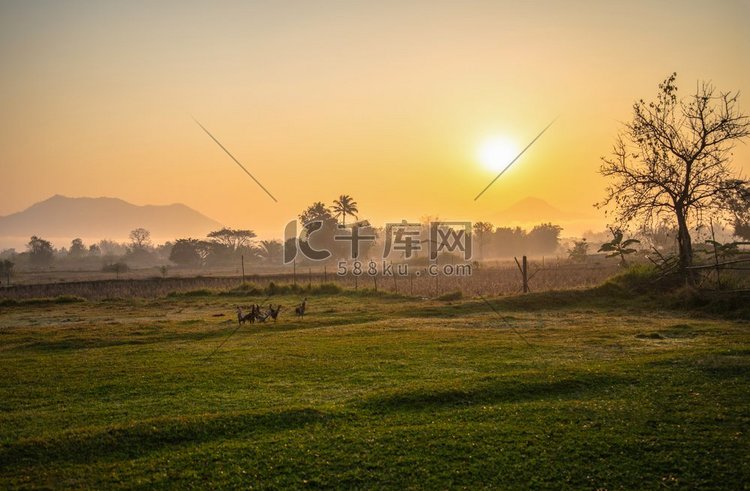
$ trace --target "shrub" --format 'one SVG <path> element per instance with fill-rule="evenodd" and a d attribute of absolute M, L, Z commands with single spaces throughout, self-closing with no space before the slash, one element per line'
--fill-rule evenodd
<path fill-rule="evenodd" d="M 629 291 L 642 293 L 653 290 L 657 287 L 656 283 L 659 278 L 659 272 L 652 266 L 644 264 L 636 264 L 629 267 L 623 272 L 614 276 L 605 282 L 604 287 L 608 287 L 615 286 Z"/>
<path fill-rule="evenodd" d="M 455 301 L 463 299 L 463 295 L 462 291 L 458 290 L 456 291 L 450 292 L 437 297 L 437 300 L 444 301 Z"/>
<path fill-rule="evenodd" d="M 337 294 L 342 292 L 343 290 L 339 285 L 332 283 L 323 283 L 318 286 L 313 288 L 311 292 L 318 294 Z"/>

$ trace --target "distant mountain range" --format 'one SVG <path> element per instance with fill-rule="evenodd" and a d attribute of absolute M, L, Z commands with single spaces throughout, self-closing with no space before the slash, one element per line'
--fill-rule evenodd
<path fill-rule="evenodd" d="M 495 219 L 498 224 L 518 222 L 524 223 L 559 222 L 566 222 L 593 219 L 592 215 L 573 212 L 567 212 L 553 206 L 546 201 L 536 197 L 526 197 L 495 215 Z"/>
<path fill-rule="evenodd" d="M 182 204 L 137 206 L 120 199 L 107 197 L 93 198 L 84 197 L 76 198 L 55 195 L 22 211 L 0 218 L 0 238 L 29 238 L 32 234 L 45 238 L 70 239 L 78 237 L 92 239 L 109 239 L 122 240 L 126 238 L 131 230 L 141 227 L 149 230 L 153 238 L 173 239 L 183 237 L 204 237 L 208 232 L 221 228 L 221 224 Z"/>

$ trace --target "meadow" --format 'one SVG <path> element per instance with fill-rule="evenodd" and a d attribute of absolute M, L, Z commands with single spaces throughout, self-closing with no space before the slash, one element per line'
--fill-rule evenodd
<path fill-rule="evenodd" d="M 223 291 L 200 290 L 153 298 L 86 300 L 74 297 L 10 301 L 0 305 L 0 488 L 183 488 L 187 487 L 298 488 L 492 488 L 651 489 L 676 488 L 743 489 L 750 480 L 750 335 L 748 322 L 656 302 L 651 296 L 632 295 L 610 284 L 591 290 L 534 293 L 522 296 L 430 300 L 372 291 L 340 291 L 334 286 L 301 291 L 280 287 L 273 296 L 247 288 Z M 235 305 L 276 302 L 284 306 L 277 323 L 236 324 Z M 309 309 L 304 319 L 295 318 L 292 307 L 307 295 Z"/>
<path fill-rule="evenodd" d="M 34 298 L 70 295 L 96 300 L 130 297 L 155 298 L 178 292 L 185 292 L 201 289 L 224 290 L 234 288 L 243 283 L 243 278 L 238 268 L 169 269 L 164 276 L 155 268 L 141 268 L 119 274 L 90 271 L 45 270 L 17 272 L 10 287 L 0 288 L 0 298 Z M 522 292 L 522 282 L 518 267 L 512 260 L 475 263 L 470 275 L 430 275 L 425 267 L 412 267 L 407 276 L 384 275 L 381 267 L 374 277 L 366 273 L 356 276 L 349 271 L 345 276 L 337 275 L 335 266 L 298 267 L 294 273 L 292 267 L 260 268 L 248 267 L 244 281 L 265 289 L 271 284 L 296 284 L 302 287 L 311 287 L 326 283 L 333 283 L 343 288 L 355 290 L 366 289 L 424 297 L 435 297 L 459 290 L 468 295 L 510 295 Z M 529 261 L 530 289 L 536 292 L 542 291 L 594 287 L 621 271 L 616 262 L 599 257 L 590 259 L 586 264 L 575 263 L 567 260 L 535 258 Z"/>

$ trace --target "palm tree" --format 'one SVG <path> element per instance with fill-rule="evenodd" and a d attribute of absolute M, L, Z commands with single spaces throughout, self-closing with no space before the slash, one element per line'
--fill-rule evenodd
<path fill-rule="evenodd" d="M 342 216 L 342 223 L 345 227 L 346 223 L 346 216 L 349 215 L 357 218 L 358 209 L 357 204 L 349 195 L 340 195 L 338 199 L 334 200 L 332 209 L 335 213 L 336 217 Z"/>
<path fill-rule="evenodd" d="M 276 240 L 269 241 L 267 240 L 263 240 L 259 242 L 258 255 L 265 261 L 272 264 L 281 263 L 281 259 L 283 254 L 283 248 L 282 243 Z"/>

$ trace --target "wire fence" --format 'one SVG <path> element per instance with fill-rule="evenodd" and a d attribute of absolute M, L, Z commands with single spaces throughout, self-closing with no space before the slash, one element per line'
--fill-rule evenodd
<path fill-rule="evenodd" d="M 466 295 L 508 295 L 522 292 L 522 277 L 515 264 L 506 262 L 500 265 L 472 265 L 470 270 L 449 264 L 430 267 L 409 267 L 408 272 L 378 269 L 373 273 L 365 267 L 357 274 L 350 269 L 343 275 L 326 267 L 299 267 L 293 272 L 239 275 L 222 272 L 212 275 L 113 278 L 32 283 L 23 283 L 0 288 L 0 298 L 33 298 L 71 295 L 91 299 L 127 298 L 131 297 L 154 298 L 170 294 L 204 289 L 215 290 L 229 290 L 240 287 L 244 283 L 266 288 L 271 284 L 295 284 L 304 288 L 311 288 L 326 283 L 353 290 L 375 290 L 422 297 L 435 297 L 459 291 Z M 540 261 L 529 261 L 529 290 L 536 291 L 590 287 L 600 284 L 618 271 L 618 267 L 610 264 L 585 266 L 561 263 L 545 264 Z"/>

